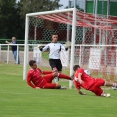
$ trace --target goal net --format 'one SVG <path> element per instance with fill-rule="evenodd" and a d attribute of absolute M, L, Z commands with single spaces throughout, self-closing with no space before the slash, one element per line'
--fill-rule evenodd
<path fill-rule="evenodd" d="M 71 41 L 71 47 L 69 50 L 69 55 L 67 59 L 69 58 L 68 62 L 66 66 L 70 69 L 70 76 L 73 72 L 72 68 L 74 64 L 78 64 L 85 69 L 89 69 L 91 73 L 94 77 L 103 77 L 108 79 L 109 80 L 113 80 L 117 81 L 116 74 L 116 69 L 117 61 L 116 63 L 117 55 L 116 45 L 117 41 L 117 17 L 112 16 L 96 15 L 91 14 L 80 11 L 75 8 L 71 8 L 69 9 L 50 11 L 27 14 L 26 17 L 25 39 L 25 43 L 24 62 L 24 74 L 23 79 L 27 78 L 26 77 L 27 67 L 28 60 L 33 59 L 34 59 L 34 55 L 33 51 L 36 46 L 40 44 L 43 45 L 47 44 L 47 43 L 51 42 L 51 36 L 53 33 L 57 33 L 59 38 L 58 41 L 64 44 L 67 41 Z M 42 54 L 37 57 L 41 57 L 40 66 L 49 66 L 48 61 L 48 52 L 44 52 L 46 53 L 40 53 Z"/>

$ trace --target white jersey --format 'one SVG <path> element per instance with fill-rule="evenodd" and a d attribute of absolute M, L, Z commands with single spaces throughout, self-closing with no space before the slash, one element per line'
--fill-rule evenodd
<path fill-rule="evenodd" d="M 50 52 L 49 57 L 51 59 L 60 59 L 60 52 L 61 50 L 65 50 L 65 47 L 60 43 L 50 43 L 46 45 L 42 50 L 42 51 L 46 51 L 48 48 Z"/>

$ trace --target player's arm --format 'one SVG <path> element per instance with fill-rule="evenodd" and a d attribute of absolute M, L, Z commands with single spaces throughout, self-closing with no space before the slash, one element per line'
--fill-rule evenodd
<path fill-rule="evenodd" d="M 86 93 L 81 91 L 80 89 L 79 91 L 78 91 L 80 95 L 86 95 Z"/>
<path fill-rule="evenodd" d="M 83 73 L 78 73 L 78 80 L 80 84 L 83 84 L 83 82 L 81 78 L 82 74 Z"/>
<path fill-rule="evenodd" d="M 62 50 L 66 50 L 66 51 L 71 47 L 71 43 L 72 42 L 68 41 L 64 44 L 66 45 L 61 44 L 61 48 Z"/>
<path fill-rule="evenodd" d="M 32 82 L 31 79 L 31 75 L 32 74 L 28 73 L 27 78 L 27 84 L 33 88 L 37 88 L 36 87 Z"/>
<path fill-rule="evenodd" d="M 6 39 L 5 43 L 8 44 L 12 44 L 10 41 L 9 43 Z"/>
<path fill-rule="evenodd" d="M 41 51 L 45 51 L 49 49 L 49 45 L 47 44 L 46 46 L 42 46 L 38 45 L 39 50 Z"/>
<path fill-rule="evenodd" d="M 68 49 L 67 47 L 66 49 L 66 45 L 65 47 L 62 43 L 60 46 L 61 50 L 63 50 L 67 51 Z"/>
<path fill-rule="evenodd" d="M 67 51 L 68 49 L 65 44 L 65 47 L 62 43 L 60 46 L 61 49 L 59 50 L 63 50 Z"/>
<path fill-rule="evenodd" d="M 86 95 L 86 93 L 81 91 L 80 88 L 81 90 L 81 84 L 79 82 L 75 81 L 74 80 L 74 84 L 77 90 L 80 95 Z"/>

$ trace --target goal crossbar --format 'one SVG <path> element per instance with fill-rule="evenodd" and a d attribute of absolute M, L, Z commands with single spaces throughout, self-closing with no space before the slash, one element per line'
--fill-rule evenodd
<path fill-rule="evenodd" d="M 76 37 L 78 37 L 81 43 L 83 43 L 88 40 L 89 37 L 89 41 L 93 40 L 96 42 L 96 36 L 101 39 L 99 41 L 99 43 L 105 44 L 104 43 L 109 40 L 115 41 L 117 25 L 116 17 L 110 19 L 110 20 L 106 17 L 102 18 L 102 16 L 97 15 L 96 17 L 92 14 L 84 13 L 80 11 L 75 8 L 69 8 L 71 9 L 57 10 L 53 11 L 41 12 L 26 14 L 25 34 L 25 43 L 24 62 L 24 71 L 23 78 L 25 81 L 26 77 L 26 73 L 27 67 L 26 69 L 27 63 L 28 43 L 28 39 L 41 40 L 46 39 L 47 35 L 50 40 L 50 35 L 54 32 L 58 33 L 60 31 L 59 35 L 63 35 L 60 33 L 62 32 L 64 36 L 65 33 L 66 35 L 67 29 L 68 24 L 69 26 L 70 36 L 70 40 L 72 41 L 71 45 L 70 62 L 70 75 L 72 74 L 73 70 L 72 68 L 74 64 L 74 59 L 75 45 Z M 96 34 L 94 38 L 94 39 L 92 38 L 93 36 L 94 32 Z M 106 36 L 106 37 L 103 35 L 106 34 L 107 30 L 109 30 Z M 40 33 L 43 33 L 43 35 L 39 34 L 37 38 L 36 35 Z M 96 33 L 94 29 L 98 30 L 97 31 Z M 99 37 L 98 36 L 98 32 L 100 34 Z M 110 39 L 109 36 L 108 36 L 109 34 L 111 37 Z M 114 31 L 112 33 L 112 30 L 116 30 Z M 79 38 L 80 36 L 81 33 L 81 38 Z M 64 40 L 68 37 L 65 37 Z M 85 43 L 88 44 L 92 44 L 90 43 Z M 102 36 L 104 38 L 100 38 Z M 94 45 L 90 45 L 88 46 L 92 46 Z M 61 29 L 59 30 L 58 30 L 59 28 Z M 95 45 L 96 47 L 95 43 L 93 43 Z M 82 28 L 85 27 L 87 28 Z M 80 29 L 80 34 L 79 32 Z M 30 35 L 32 34 L 33 36 Z M 46 34 L 46 37 L 43 36 L 45 36 Z M 103 40 L 105 39 L 106 41 Z M 76 45 L 79 46 L 81 45 Z M 111 46 L 113 45 L 108 45 Z M 47 24 L 48 22 L 48 26 Z M 63 27 L 61 28 L 59 27 Z M 114 39 L 113 37 L 114 35 Z M 109 38 L 105 38 L 107 37 Z M 109 44 L 108 42 L 107 44 Z M 101 46 L 103 46 L 102 44 Z M 58 26 L 55 26 L 56 25 Z M 48 32 L 48 35 L 47 34 Z M 98 48 L 98 45 L 97 46 Z"/>

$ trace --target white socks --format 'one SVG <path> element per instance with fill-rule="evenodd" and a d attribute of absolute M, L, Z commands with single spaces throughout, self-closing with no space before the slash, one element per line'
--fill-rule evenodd
<path fill-rule="evenodd" d="M 56 84 L 58 84 L 58 77 L 55 77 L 54 79 Z"/>
<path fill-rule="evenodd" d="M 101 96 L 106 97 L 110 97 L 112 95 L 109 93 L 102 93 Z"/>

